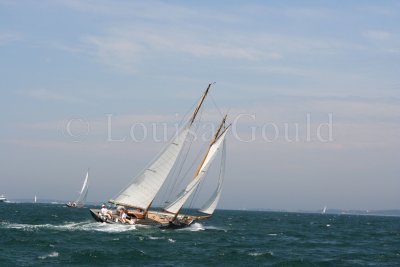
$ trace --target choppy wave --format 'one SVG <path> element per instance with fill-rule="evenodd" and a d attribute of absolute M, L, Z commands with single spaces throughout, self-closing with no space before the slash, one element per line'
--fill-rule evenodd
<path fill-rule="evenodd" d="M 264 252 L 249 252 L 248 255 L 251 256 L 257 257 L 260 256 L 272 256 L 274 255 L 272 251 L 266 251 Z"/>
<path fill-rule="evenodd" d="M 322 265 L 335 266 L 341 265 L 350 266 L 397 266 L 400 261 L 400 218 L 393 217 L 337 216 L 314 214 L 305 214 L 270 212 L 219 211 L 209 220 L 197 222 L 187 228 L 176 230 L 161 230 L 156 227 L 139 225 L 104 224 L 93 221 L 87 209 L 65 209 L 62 205 L 20 204 L 10 205 L 4 204 L 0 213 L 0 261 L 2 266 L 59 265 L 105 265 L 109 266 L 156 265 L 164 264 L 170 266 L 181 265 L 188 266 L 197 265 L 214 266 L 218 265 L 237 266 L 283 265 L 288 266 L 318 266 Z"/>
<path fill-rule="evenodd" d="M 223 228 L 210 225 L 204 225 L 200 223 L 196 222 L 198 223 L 193 223 L 193 224 L 186 228 L 179 229 L 178 231 L 189 231 L 193 232 L 209 230 L 214 230 L 227 232 L 227 230 Z"/>
<path fill-rule="evenodd" d="M 156 240 L 165 239 L 165 237 L 159 237 L 153 236 L 149 236 L 148 239 L 152 240 Z"/>
<path fill-rule="evenodd" d="M 46 255 L 40 256 L 37 258 L 44 260 L 42 259 L 51 258 L 58 257 L 59 255 L 59 253 L 55 251 L 53 252 L 52 252 Z"/>
<path fill-rule="evenodd" d="M 90 222 L 78 222 L 80 223 L 72 222 L 67 222 L 63 224 L 59 225 L 47 224 L 28 224 L 8 223 L 2 222 L 1 225 L 2 228 L 13 229 L 17 229 L 25 231 L 33 231 L 43 229 L 47 229 L 63 231 L 93 231 L 115 233 L 124 232 L 129 231 L 136 230 L 136 225 L 107 224 L 106 223 Z"/>

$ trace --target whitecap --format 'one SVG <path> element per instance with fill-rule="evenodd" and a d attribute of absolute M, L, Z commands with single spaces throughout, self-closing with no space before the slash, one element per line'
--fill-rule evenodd
<path fill-rule="evenodd" d="M 66 223 L 61 225 L 43 224 L 36 225 L 24 224 L 17 224 L 13 223 L 9 224 L 5 224 L 5 227 L 11 229 L 20 229 L 26 231 L 33 231 L 36 229 L 49 229 L 63 231 L 92 231 L 107 232 L 116 233 L 134 230 L 136 230 L 136 225 L 107 224 L 103 224 L 95 222 L 78 222 L 80 223 L 72 222 L 64 222 Z"/>
<path fill-rule="evenodd" d="M 227 232 L 227 230 L 223 228 L 218 227 L 210 225 L 208 225 L 203 227 L 207 230 L 215 230 Z"/>
<path fill-rule="evenodd" d="M 192 232 L 200 231 L 204 231 L 205 229 L 203 225 L 199 223 L 194 223 L 192 224 L 188 227 L 180 229 L 178 230 L 183 231 L 194 231 Z"/>
<path fill-rule="evenodd" d="M 157 237 L 149 236 L 150 241 L 151 240 L 155 240 L 164 239 L 164 237 Z"/>
<path fill-rule="evenodd" d="M 272 251 L 268 251 L 266 252 L 252 252 L 248 253 L 249 256 L 253 256 L 255 257 L 259 256 L 268 255 L 273 256 L 273 252 Z"/>
<path fill-rule="evenodd" d="M 108 232 L 111 233 L 117 233 L 129 231 L 136 230 L 136 226 L 135 225 L 131 225 L 111 224 L 105 224 L 92 223 L 84 225 L 81 229 L 83 230 L 90 231 Z"/>
<path fill-rule="evenodd" d="M 46 255 L 40 256 L 37 258 L 42 259 L 57 257 L 59 256 L 59 253 L 55 251 L 53 252 L 52 252 Z"/>
<path fill-rule="evenodd" d="M 177 241 L 175 240 L 171 238 L 170 238 L 167 240 L 171 243 L 175 243 Z"/>

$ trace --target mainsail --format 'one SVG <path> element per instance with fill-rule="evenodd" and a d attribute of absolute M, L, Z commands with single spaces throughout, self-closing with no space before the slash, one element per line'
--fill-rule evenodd
<path fill-rule="evenodd" d="M 170 205 L 164 208 L 165 212 L 166 211 L 177 215 L 185 203 L 196 189 L 208 170 L 212 162 L 220 148 L 223 143 L 228 128 L 225 128 L 223 132 L 219 136 L 217 131 L 216 137 L 213 141 L 197 173 L 195 177 Z"/>
<path fill-rule="evenodd" d="M 88 196 L 89 181 L 88 182 L 89 174 L 89 170 L 88 170 L 81 190 L 78 198 L 75 202 L 76 204 L 80 204 L 82 205 L 86 202 L 87 194 Z"/>
<path fill-rule="evenodd" d="M 226 141 L 224 140 L 222 145 L 221 166 L 217 189 L 214 192 L 211 197 L 203 206 L 199 211 L 206 214 L 212 215 L 216 208 L 220 198 L 222 190 L 222 186 L 225 175 L 226 152 Z"/>
<path fill-rule="evenodd" d="M 209 91 L 211 84 L 209 84 L 198 104 L 189 121 L 185 123 L 185 124 L 173 139 L 150 165 L 136 177 L 133 182 L 114 199 L 109 201 L 112 203 L 142 209 L 146 211 L 148 210 L 156 195 L 164 183 L 176 162 L 180 153 L 181 152 L 191 127 Z"/>

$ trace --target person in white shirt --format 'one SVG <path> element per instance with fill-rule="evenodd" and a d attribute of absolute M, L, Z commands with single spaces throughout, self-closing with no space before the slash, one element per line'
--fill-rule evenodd
<path fill-rule="evenodd" d="M 120 219 L 121 223 L 128 223 L 132 225 L 133 224 L 135 224 L 136 220 L 132 219 L 128 217 L 128 214 L 126 209 L 122 209 L 121 211 L 120 209 L 120 216 L 119 221 Z"/>
<path fill-rule="evenodd" d="M 103 204 L 101 209 L 100 211 L 101 215 L 105 216 L 109 219 L 111 220 L 112 219 L 111 212 L 111 210 L 110 212 L 104 204 Z"/>

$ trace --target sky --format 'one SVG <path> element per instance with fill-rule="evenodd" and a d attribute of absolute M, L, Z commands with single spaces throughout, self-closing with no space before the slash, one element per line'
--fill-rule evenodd
<path fill-rule="evenodd" d="M 116 195 L 158 152 L 167 142 L 157 134 L 163 133 L 162 125 L 167 125 L 167 133 L 188 113 L 209 83 L 216 82 L 204 108 L 205 125 L 218 122 L 223 112 L 227 112 L 232 129 L 227 139 L 226 177 L 219 208 L 234 209 L 317 210 L 325 207 L 343 209 L 398 209 L 400 201 L 399 137 L 400 133 L 400 3 L 396 1 L 136 1 L 69 0 L 19 1 L 0 0 L 0 187 L 0 193 L 11 199 L 55 199 L 66 200 L 76 198 L 88 167 L 92 174 L 88 201 L 105 201 Z"/>

